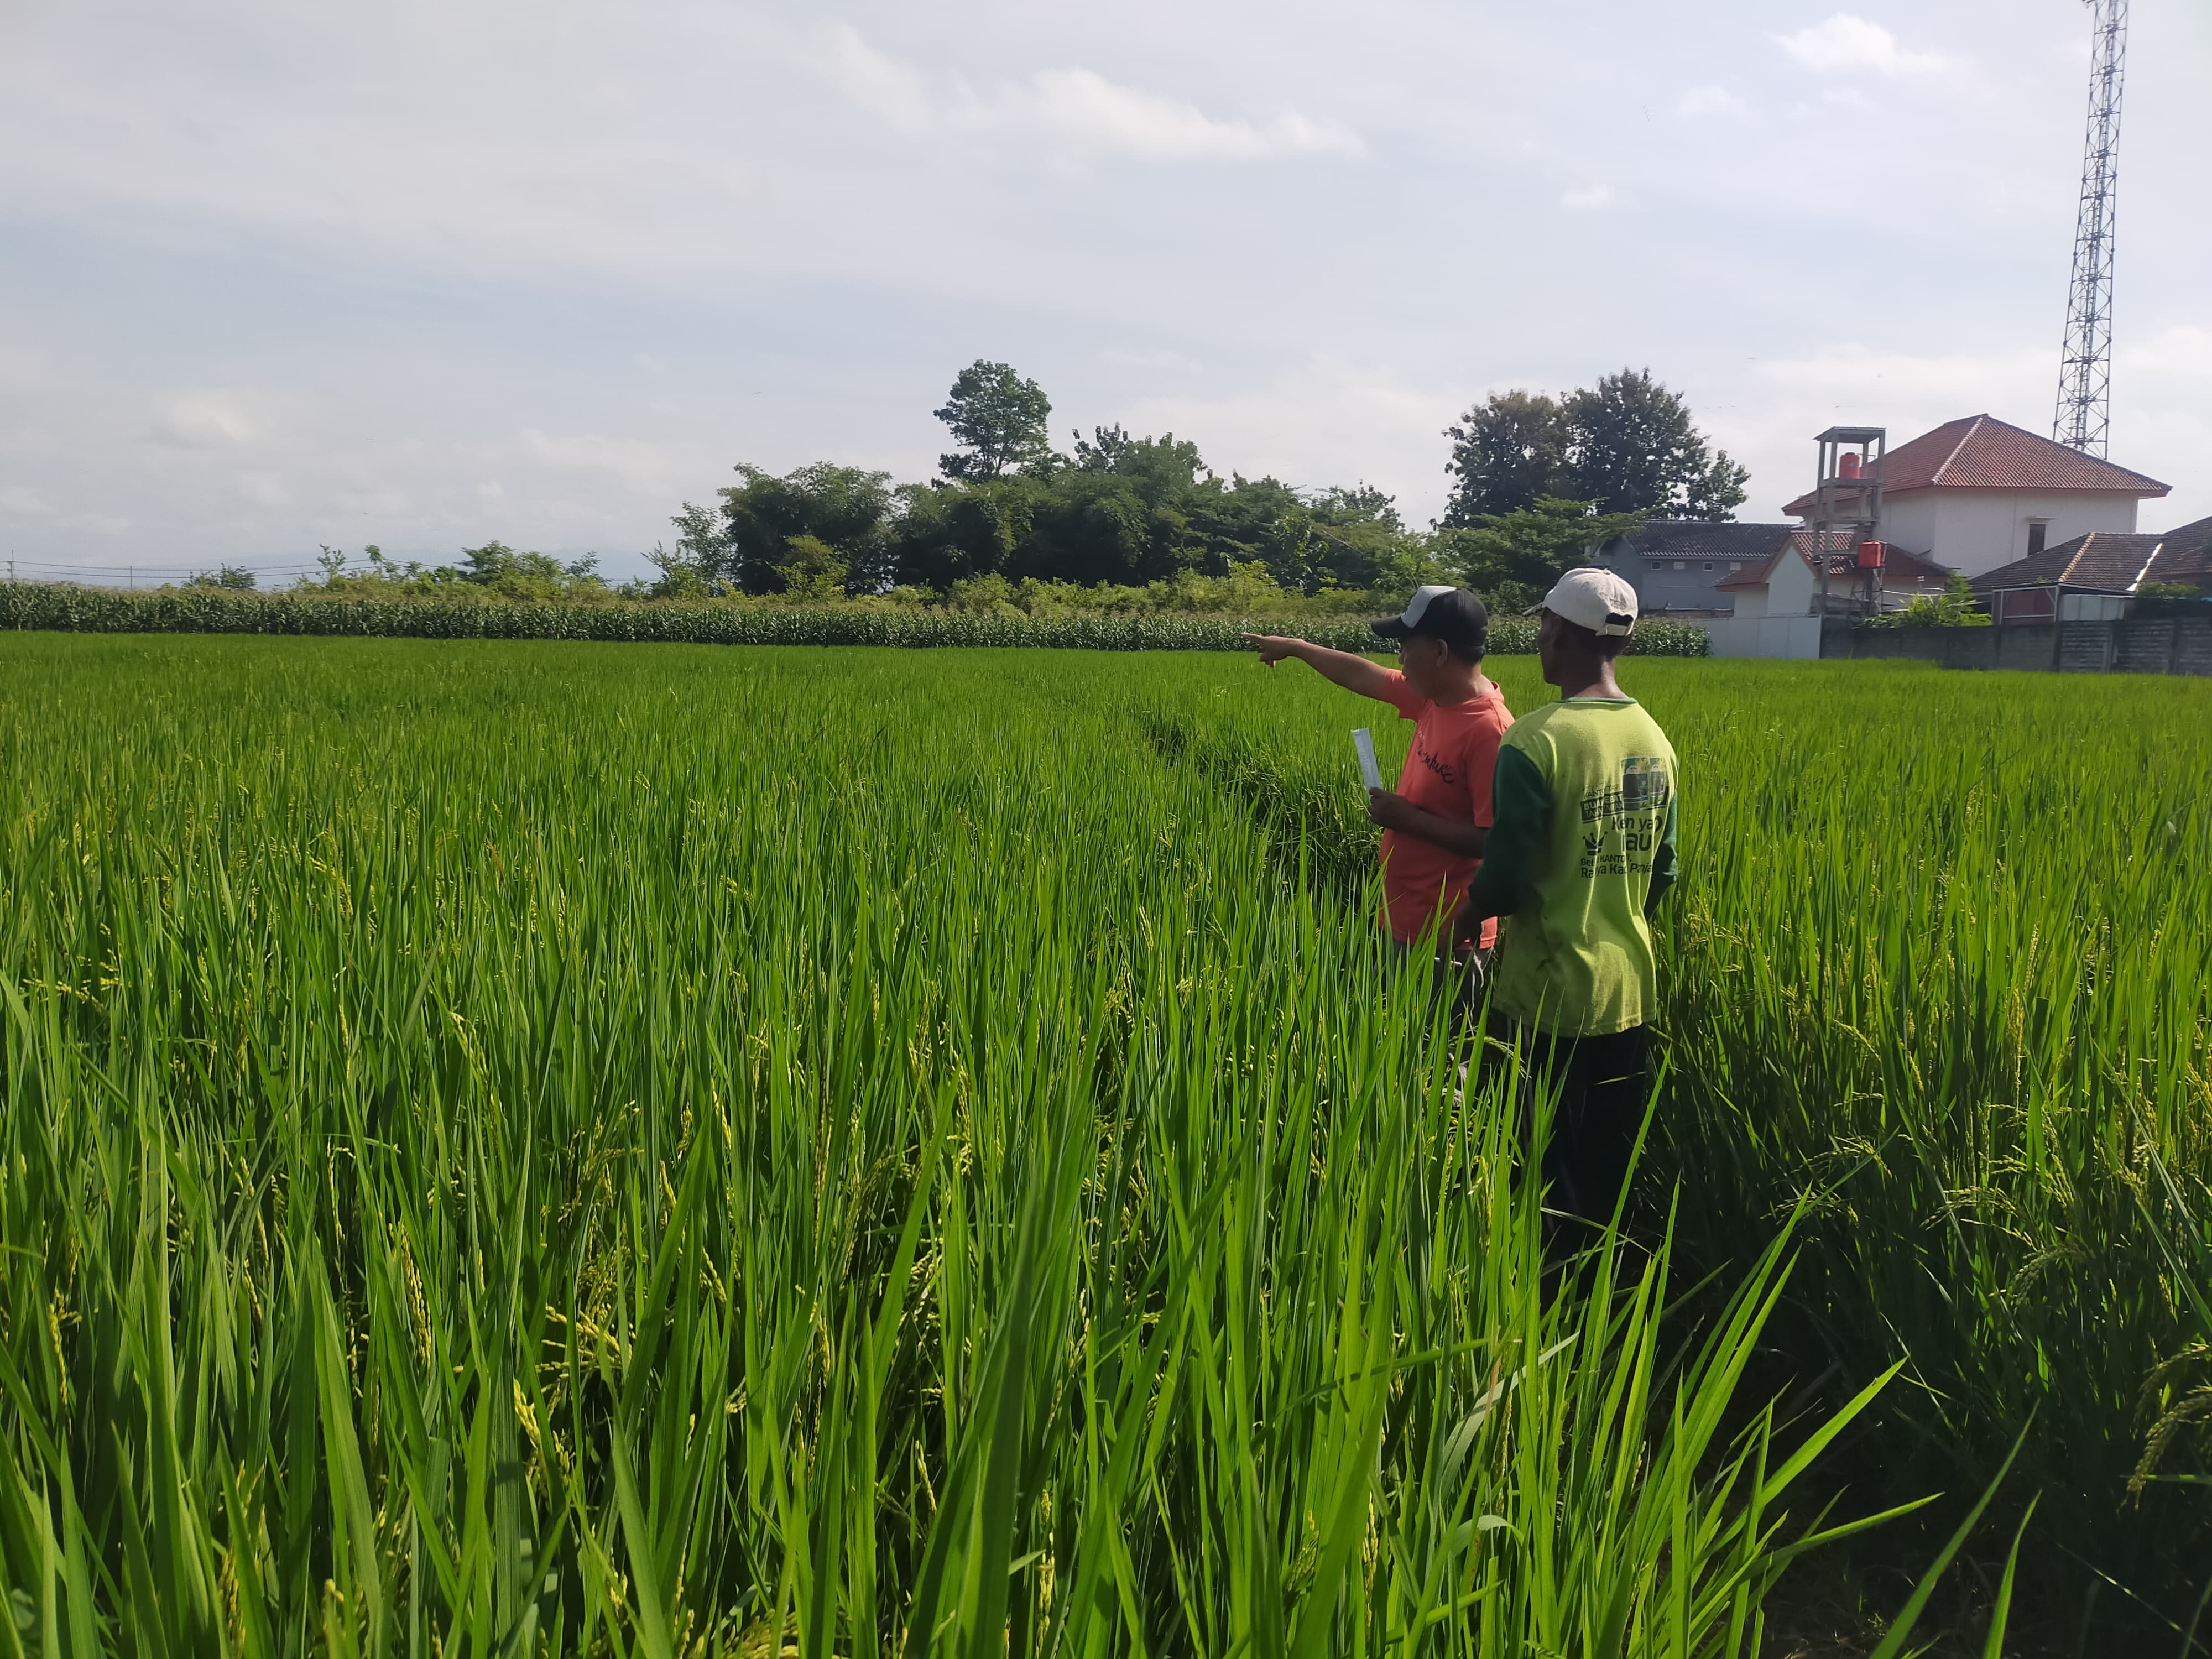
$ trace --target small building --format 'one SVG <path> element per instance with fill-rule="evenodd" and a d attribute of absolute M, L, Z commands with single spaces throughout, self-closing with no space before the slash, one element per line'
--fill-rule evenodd
<path fill-rule="evenodd" d="M 2164 483 L 1984 414 L 1958 418 L 1867 462 L 1865 478 L 1880 485 L 1879 539 L 1974 577 L 2092 532 L 2135 533 L 2140 501 L 2170 493 Z M 1808 522 L 1818 505 L 1818 490 L 1792 500 L 1784 511 Z"/>
<path fill-rule="evenodd" d="M 1643 614 L 1699 617 L 1729 614 L 1733 596 L 1717 591 L 1717 584 L 1750 568 L 1767 564 L 1799 530 L 1793 525 L 1653 520 L 1596 549 L 1593 558 L 1624 578 L 1634 588 Z"/>
<path fill-rule="evenodd" d="M 2212 519 L 2205 519 L 2162 534 L 2093 532 L 2049 547 L 1976 577 L 1972 586 L 1998 625 L 2118 620 L 2127 613 L 2130 601 L 2145 583 L 2175 584 L 2212 594 Z"/>
<path fill-rule="evenodd" d="M 1839 608 L 1836 601 L 1858 593 L 1857 610 L 1900 611 L 1916 599 L 1942 593 L 1953 572 L 1929 559 L 1894 544 L 1880 544 L 1880 566 L 1865 565 L 1863 544 L 1833 532 L 1824 538 L 1832 611 Z M 1732 603 L 1731 616 L 1742 619 L 1817 615 L 1821 573 L 1813 550 L 1813 532 L 1796 529 L 1771 557 L 1717 582 L 1718 592 Z M 1869 581 L 1869 568 L 1879 569 L 1879 582 Z M 1869 607 L 1864 597 L 1870 587 L 1874 602 Z"/>

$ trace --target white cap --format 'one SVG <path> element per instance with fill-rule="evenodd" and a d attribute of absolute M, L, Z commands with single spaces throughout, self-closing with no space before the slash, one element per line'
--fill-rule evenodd
<path fill-rule="evenodd" d="M 1638 617 L 1638 600 L 1632 585 L 1613 571 L 1594 568 L 1580 568 L 1566 572 L 1545 597 L 1544 606 L 1566 620 L 1601 635 L 1625 636 L 1631 633 Z"/>

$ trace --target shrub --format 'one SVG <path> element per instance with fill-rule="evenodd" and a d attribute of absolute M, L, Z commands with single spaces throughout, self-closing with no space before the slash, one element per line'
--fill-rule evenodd
<path fill-rule="evenodd" d="M 1864 628 L 1936 627 L 1984 627 L 1991 625 L 1992 618 L 1979 608 L 1970 583 L 1963 574 L 1954 574 L 1948 579 L 1944 593 L 1939 596 L 1916 598 L 1903 611 L 1865 618 L 1858 625 Z"/>

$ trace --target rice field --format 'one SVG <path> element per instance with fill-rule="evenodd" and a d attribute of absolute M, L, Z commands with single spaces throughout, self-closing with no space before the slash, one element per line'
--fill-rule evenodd
<path fill-rule="evenodd" d="M 2212 1401 L 2212 686 L 1954 674 L 1899 665 L 1634 661 L 1623 670 L 1682 754 L 1686 874 L 1666 916 L 1664 1058 L 1634 1230 L 1548 1295 L 1510 1072 L 1461 1088 L 1449 1030 L 1377 947 L 1370 840 L 1345 738 L 1366 707 L 1306 676 L 1230 656 L 9 635 L 0 665 L 0 1643 L 21 1653 L 882 1655 L 1759 1654 L 1808 1575 L 1843 1570 L 1881 1614 L 2011 1651 L 2026 1626 L 2178 1655 L 2212 1568 L 2203 1419 Z M 1540 698 L 1530 659 L 1492 665 L 1516 709 Z"/>

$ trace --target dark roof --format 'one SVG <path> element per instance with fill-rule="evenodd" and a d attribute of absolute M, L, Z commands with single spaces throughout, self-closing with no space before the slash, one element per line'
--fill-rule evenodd
<path fill-rule="evenodd" d="M 2184 557 L 2193 555 L 2212 558 L 2212 516 L 2169 530 L 2165 535 L 2167 556 Z"/>
<path fill-rule="evenodd" d="M 2167 532 L 2142 578 L 2145 581 L 2180 582 L 2202 588 L 2212 587 L 2212 518 Z"/>
<path fill-rule="evenodd" d="M 1869 476 L 1880 478 L 1887 495 L 1930 488 L 2098 491 L 2136 496 L 2161 496 L 2170 492 L 2168 485 L 1984 414 L 1956 419 L 1889 451 L 1881 463 L 1869 469 Z M 1784 512 L 1801 515 L 1812 510 L 1817 497 L 1809 492 L 1788 504 Z"/>
<path fill-rule="evenodd" d="M 1770 580 L 1772 572 L 1783 556 L 1783 551 L 1778 551 L 1771 556 L 1717 580 L 1714 585 L 1717 590 L 1729 591 L 1765 586 Z"/>
<path fill-rule="evenodd" d="M 1715 582 L 1717 590 L 1735 591 L 1767 586 L 1780 559 L 1792 552 L 1818 574 L 1813 553 L 1813 532 L 1793 528 L 1782 548 L 1760 562 Z M 1952 572 L 1926 556 L 1891 544 L 1884 544 L 1884 582 L 1890 585 L 1905 582 L 1939 585 L 1948 580 Z M 1849 531 L 1829 531 L 1822 539 L 1830 579 L 1857 574 L 1858 543 Z"/>
<path fill-rule="evenodd" d="M 2167 580 L 2166 573 L 2152 570 L 2167 538 L 2155 534 L 2092 532 L 1974 578 L 1974 587 L 1981 592 L 2057 584 L 2118 592 L 2131 592 L 2141 580 Z M 2166 561 L 2170 569 L 2179 560 Z"/>
<path fill-rule="evenodd" d="M 1766 524 L 1655 520 L 1646 521 L 1621 539 L 1634 556 L 1650 557 L 1745 560 L 1769 558 L 1799 527 L 1787 523 Z"/>

